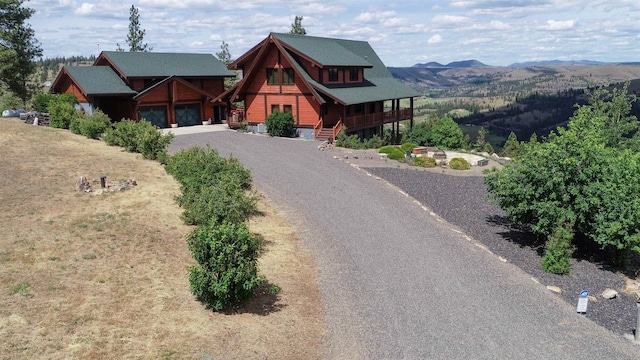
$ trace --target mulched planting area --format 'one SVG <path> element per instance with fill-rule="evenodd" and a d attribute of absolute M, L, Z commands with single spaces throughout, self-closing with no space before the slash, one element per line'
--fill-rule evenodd
<path fill-rule="evenodd" d="M 589 301 L 586 317 L 618 334 L 633 334 L 636 322 L 636 303 L 634 295 L 621 292 L 626 286 L 624 276 L 605 262 L 599 260 L 607 256 L 598 250 L 588 253 L 576 253 L 571 260 L 571 276 L 561 276 L 543 272 L 540 268 L 541 257 L 544 251 L 543 244 L 530 233 L 511 224 L 501 209 L 489 202 L 486 197 L 488 193 L 481 176 L 452 176 L 434 172 L 386 167 L 372 167 L 362 169 L 391 183 L 406 192 L 446 221 L 457 227 L 475 240 L 483 244 L 495 254 L 504 258 L 529 274 L 544 286 L 558 286 L 562 291 L 560 297 L 573 306 L 577 306 L 580 292 L 585 289 L 592 295 L 596 297 L 598 301 Z M 619 294 L 616 299 L 604 299 L 600 294 L 607 288 L 615 289 Z M 629 269 L 637 269 L 635 262 Z"/>

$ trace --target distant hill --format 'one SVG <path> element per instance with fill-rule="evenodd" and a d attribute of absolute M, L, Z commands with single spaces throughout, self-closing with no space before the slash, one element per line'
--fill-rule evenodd
<path fill-rule="evenodd" d="M 462 61 L 451 62 L 445 65 L 443 65 L 437 62 L 432 62 L 420 64 L 420 63 L 413 65 L 412 68 L 464 68 L 485 67 L 489 66 L 483 63 L 476 60 L 466 60 Z"/>
<path fill-rule="evenodd" d="M 576 65 L 611 65 L 616 63 L 611 63 L 603 62 L 588 60 L 570 60 L 566 61 L 562 60 L 546 60 L 544 61 L 532 61 L 528 62 L 516 63 L 510 65 L 507 67 L 516 68 L 522 68 L 538 66 L 553 66 Z"/>

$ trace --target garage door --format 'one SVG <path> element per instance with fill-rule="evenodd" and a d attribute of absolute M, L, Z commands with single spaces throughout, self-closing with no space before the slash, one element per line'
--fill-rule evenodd
<path fill-rule="evenodd" d="M 165 128 L 167 125 L 167 113 L 166 106 L 150 106 L 146 107 L 140 107 L 138 114 L 140 120 L 145 119 L 150 122 L 155 126 L 161 128 Z"/>
<path fill-rule="evenodd" d="M 186 126 L 197 125 L 203 123 L 200 114 L 200 104 L 189 104 L 187 105 L 176 105 L 175 109 L 176 117 L 176 121 L 179 127 Z"/>

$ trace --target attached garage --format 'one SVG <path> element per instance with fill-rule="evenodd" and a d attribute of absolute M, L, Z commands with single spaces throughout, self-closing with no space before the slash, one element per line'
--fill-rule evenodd
<path fill-rule="evenodd" d="M 201 124 L 202 121 L 200 109 L 200 104 L 188 104 L 184 105 L 175 105 L 175 116 L 176 122 L 179 127 L 196 125 Z"/>
<path fill-rule="evenodd" d="M 166 128 L 168 123 L 167 118 L 167 106 L 144 106 L 139 108 L 138 115 L 138 119 L 144 119 L 150 122 L 155 126 L 162 128 Z"/>

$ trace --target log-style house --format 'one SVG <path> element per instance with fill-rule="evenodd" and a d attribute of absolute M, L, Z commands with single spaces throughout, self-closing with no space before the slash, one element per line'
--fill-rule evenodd
<path fill-rule="evenodd" d="M 237 76 L 234 72 L 228 70 L 222 62 L 209 54 L 103 51 L 91 66 L 66 66 L 59 73 L 50 90 L 55 93 L 74 93 L 85 111 L 91 113 L 98 108 L 109 116 L 114 122 L 126 117 L 138 121 L 143 118 L 161 128 L 169 127 L 172 123 L 181 126 L 197 125 L 208 119 L 219 122 L 225 118 L 224 103 L 211 102 L 224 91 L 224 79 Z"/>
<path fill-rule="evenodd" d="M 397 130 L 400 120 L 413 120 L 413 98 L 420 95 L 394 78 L 367 42 L 298 35 L 271 33 L 268 37 L 228 66 L 229 69 L 241 71 L 243 79 L 220 96 L 214 101 L 227 101 L 229 110 L 232 102 L 244 102 L 244 111 L 229 115 L 229 126 L 238 126 L 241 121 L 258 130 L 264 129 L 263 125 L 267 116 L 273 112 L 280 111 L 292 113 L 298 135 L 322 139 L 333 138 L 344 127 L 348 133 L 356 133 L 364 137 L 381 133 L 384 124 L 392 123 Z"/>

